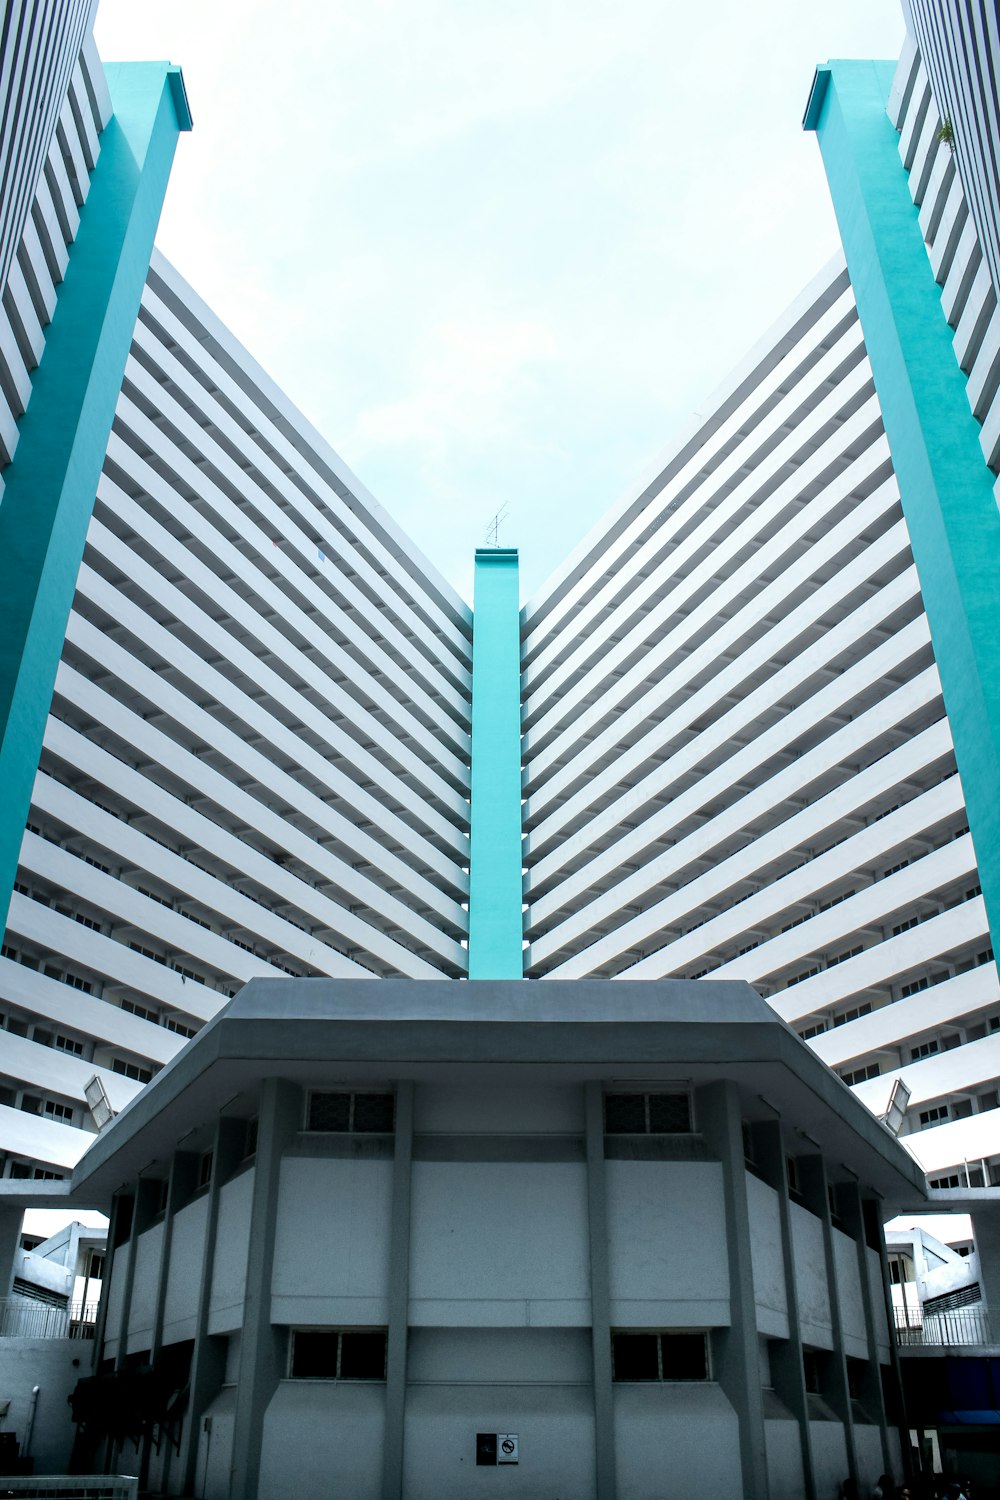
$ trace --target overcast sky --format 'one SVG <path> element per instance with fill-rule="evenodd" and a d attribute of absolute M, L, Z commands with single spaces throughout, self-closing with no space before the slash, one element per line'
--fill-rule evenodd
<path fill-rule="evenodd" d="M 681 424 L 839 246 L 815 138 L 800 127 L 815 62 L 843 56 L 897 57 L 904 33 L 898 0 L 712 0 L 353 0 L 101 0 L 96 37 L 104 60 L 166 58 L 183 65 L 196 128 L 181 140 L 158 238 L 160 248 L 316 425 L 436 566 L 468 596 L 472 555 L 498 506 L 509 507 L 499 541 L 521 548 L 522 592 L 528 597 L 617 496 L 629 490 Z"/>

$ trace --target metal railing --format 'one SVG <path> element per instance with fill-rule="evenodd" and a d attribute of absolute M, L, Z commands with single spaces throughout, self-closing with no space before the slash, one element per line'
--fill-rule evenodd
<path fill-rule="evenodd" d="M 59 1307 L 20 1296 L 0 1298 L 0 1337 L 15 1337 L 37 1339 L 93 1339 L 98 1303 L 76 1304 Z"/>
<path fill-rule="evenodd" d="M 937 1312 L 895 1308 L 895 1330 L 899 1347 L 981 1346 L 1000 1343 L 1000 1316 L 992 1315 L 984 1305 L 970 1306 Z"/>
<path fill-rule="evenodd" d="M 7 1477 L 0 1475 L 0 1497 L 17 1497 L 21 1500 L 137 1500 L 138 1479 L 130 1476 L 61 1476 Z"/>

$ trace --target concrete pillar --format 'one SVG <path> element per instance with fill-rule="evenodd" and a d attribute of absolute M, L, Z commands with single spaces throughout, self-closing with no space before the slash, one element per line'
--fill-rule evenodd
<path fill-rule="evenodd" d="M 882 1450 L 882 1473 L 893 1472 L 894 1466 L 890 1445 L 876 1334 L 876 1314 L 868 1268 L 866 1222 L 859 1186 L 855 1181 L 838 1185 L 835 1190 L 838 1215 L 857 1246 L 857 1260 L 861 1286 L 868 1356 L 868 1372 L 862 1399 L 865 1408 L 875 1416 L 879 1424 Z"/>
<path fill-rule="evenodd" d="M 11 1295 L 15 1271 L 15 1266 L 20 1243 L 23 1215 L 23 1209 L 19 1206 L 3 1205 L 0 1209 L 0 1297 L 5 1298 Z"/>
<path fill-rule="evenodd" d="M 755 1157 L 767 1181 L 777 1192 L 789 1335 L 787 1342 L 775 1341 L 772 1347 L 771 1363 L 778 1393 L 794 1415 L 799 1426 L 802 1458 L 804 1500 L 817 1500 L 810 1422 L 803 1364 L 801 1326 L 794 1257 L 786 1155 L 779 1121 L 761 1121 L 753 1127 Z"/>
<path fill-rule="evenodd" d="M 116 1193 L 112 1200 L 107 1237 L 102 1295 L 99 1303 L 93 1343 L 93 1371 L 97 1373 L 104 1358 L 105 1331 L 107 1318 L 109 1281 L 115 1251 L 127 1242 L 128 1237 L 121 1227 L 126 1214 L 131 1218 L 134 1211 L 134 1199 L 130 1194 Z"/>
<path fill-rule="evenodd" d="M 737 1085 L 729 1080 L 719 1080 L 696 1091 L 697 1126 L 722 1165 L 730 1291 L 730 1327 L 717 1335 L 719 1383 L 737 1414 L 739 1425 L 742 1478 L 742 1500 L 769 1500 L 763 1407 L 758 1358 L 758 1338 L 751 1253 L 751 1240 L 742 1132 L 742 1118 Z"/>
<path fill-rule="evenodd" d="M 382 1500 L 400 1500 L 402 1493 L 408 1327 L 410 1218 L 414 1088 L 413 1082 L 401 1081 L 396 1088 L 394 1150 L 390 1241 L 385 1430 L 383 1454 Z"/>
<path fill-rule="evenodd" d="M 833 1347 L 830 1360 L 830 1378 L 825 1397 L 844 1425 L 849 1475 L 856 1485 L 860 1483 L 845 1351 L 828 1182 L 824 1160 L 822 1155 L 797 1156 L 797 1167 L 801 1194 L 808 1209 L 822 1222 L 826 1275 L 830 1306 Z"/>
<path fill-rule="evenodd" d="M 901 1364 L 895 1330 L 888 1262 L 882 1218 L 882 1204 L 877 1200 L 863 1200 L 862 1207 L 868 1242 L 877 1247 L 881 1270 L 882 1293 L 889 1332 L 891 1373 L 895 1391 L 895 1421 L 898 1431 L 904 1472 L 904 1476 L 911 1473 L 911 1446 L 908 1420 L 905 1407 L 905 1389 L 903 1381 Z"/>
<path fill-rule="evenodd" d="M 611 1341 L 609 1259 L 604 1138 L 603 1091 L 600 1081 L 585 1084 L 585 1115 L 593 1377 L 595 1440 L 596 1500 L 615 1500 L 616 1491 Z"/>
<path fill-rule="evenodd" d="M 994 1340 L 1000 1339 L 1000 1202 L 974 1209 L 972 1216 L 973 1235 L 979 1260 L 980 1282 L 988 1313 L 993 1325 L 992 1334 Z"/>
<path fill-rule="evenodd" d="M 278 1206 L 278 1195 L 282 1155 L 301 1127 L 301 1091 L 285 1080 L 271 1077 L 264 1079 L 261 1087 L 257 1152 L 251 1213 L 243 1328 L 241 1337 L 230 1490 L 231 1500 L 257 1500 L 265 1411 L 286 1369 L 287 1343 L 285 1329 L 275 1329 L 270 1321 L 271 1289 Z"/>
<path fill-rule="evenodd" d="M 127 1356 L 128 1335 L 138 1238 L 151 1224 L 157 1213 L 162 1191 L 162 1179 L 140 1179 L 137 1185 L 128 1242 L 121 1319 L 121 1331 L 114 1369 L 118 1371 L 124 1368 Z"/>
<path fill-rule="evenodd" d="M 155 1368 L 162 1345 L 163 1320 L 174 1218 L 177 1211 L 194 1191 L 197 1159 L 192 1153 L 175 1152 L 171 1160 L 163 1219 L 163 1230 L 154 1304 L 153 1325 L 150 1344 L 150 1364 Z M 140 1459 L 139 1484 L 142 1489 L 147 1488 L 152 1440 L 152 1431 L 147 1431 L 143 1438 Z"/>
<path fill-rule="evenodd" d="M 201 1420 L 206 1409 L 220 1388 L 224 1377 L 226 1358 L 224 1342 L 208 1336 L 208 1321 L 217 1234 L 220 1189 L 241 1163 L 246 1139 L 246 1122 L 239 1119 L 220 1118 L 217 1123 L 213 1149 L 213 1171 L 208 1194 L 206 1229 L 202 1252 L 196 1313 L 194 1347 L 189 1378 L 189 1417 L 183 1428 L 177 1463 L 182 1493 L 193 1494 Z"/>

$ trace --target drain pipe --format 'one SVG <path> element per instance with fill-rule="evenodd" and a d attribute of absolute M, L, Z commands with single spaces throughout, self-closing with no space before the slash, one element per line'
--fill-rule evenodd
<path fill-rule="evenodd" d="M 26 1422 L 24 1440 L 21 1446 L 21 1456 L 26 1458 L 29 1454 L 36 1409 L 40 1388 L 37 1384 L 32 1389 Z"/>

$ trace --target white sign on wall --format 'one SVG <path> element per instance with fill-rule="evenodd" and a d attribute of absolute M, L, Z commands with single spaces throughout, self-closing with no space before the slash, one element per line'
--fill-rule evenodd
<path fill-rule="evenodd" d="M 497 1464 L 517 1464 L 519 1460 L 519 1442 L 517 1434 L 509 1433 L 502 1433 L 497 1435 Z"/>

